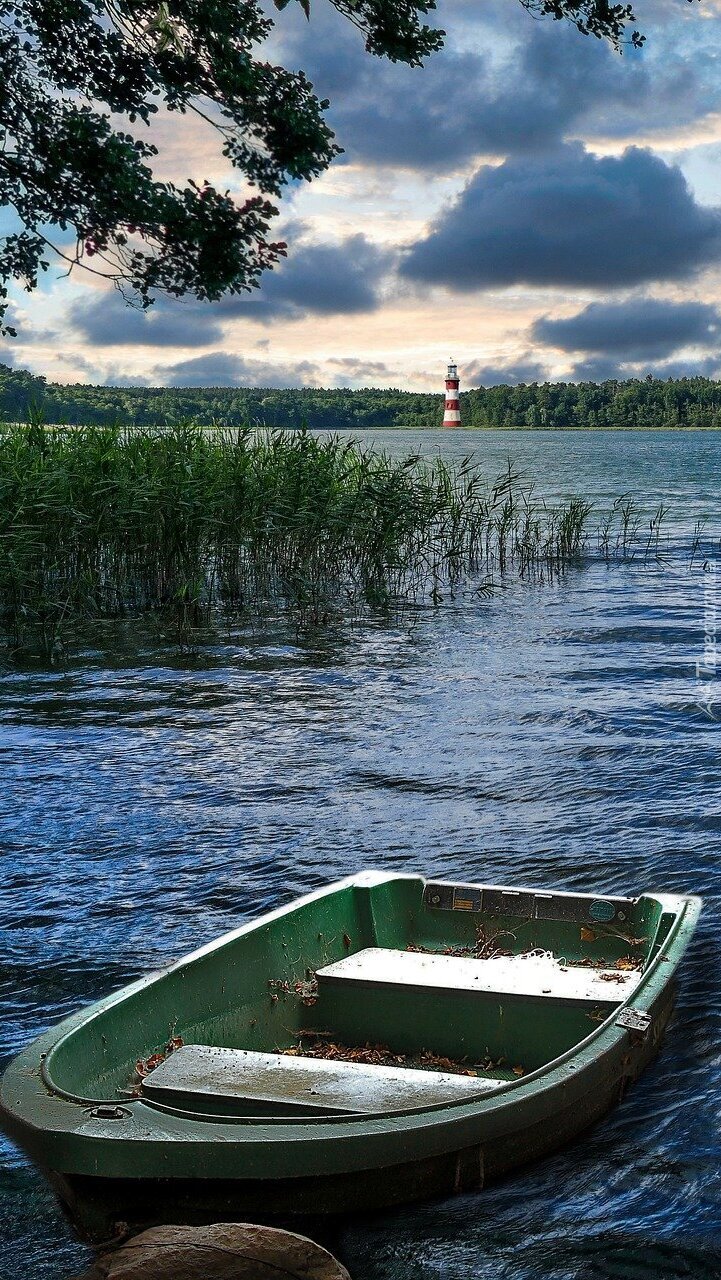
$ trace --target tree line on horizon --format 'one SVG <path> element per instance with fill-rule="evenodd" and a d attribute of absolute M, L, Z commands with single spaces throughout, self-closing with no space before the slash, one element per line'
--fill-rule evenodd
<path fill-rule="evenodd" d="M 440 428 L 443 415 L 443 395 L 395 389 L 229 388 L 118 387 L 52 383 L 27 371 L 0 365 L 0 421 L 21 422 L 37 414 L 47 423 L 71 425 L 125 425 L 141 427 L 161 426 L 191 420 L 201 425 L 254 426 L 339 430 L 373 428 Z M 573 383 L 537 383 L 474 388 L 461 394 L 462 425 L 471 428 L 721 428 L 721 382 L 701 376 L 666 380 L 651 378 Z"/>

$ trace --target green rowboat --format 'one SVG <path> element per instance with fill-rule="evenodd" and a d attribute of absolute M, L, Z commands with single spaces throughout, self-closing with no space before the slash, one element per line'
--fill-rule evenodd
<path fill-rule="evenodd" d="M 609 1109 L 653 1056 L 672 1010 L 674 973 L 695 927 L 700 899 L 652 893 L 629 898 L 425 881 L 420 877 L 364 872 L 268 914 L 70 1018 L 35 1042 L 9 1066 L 0 1086 L 0 1118 L 6 1131 L 43 1171 L 84 1236 L 105 1239 L 122 1223 L 134 1229 L 155 1223 L 257 1219 L 364 1209 L 476 1188 L 565 1143 Z"/>

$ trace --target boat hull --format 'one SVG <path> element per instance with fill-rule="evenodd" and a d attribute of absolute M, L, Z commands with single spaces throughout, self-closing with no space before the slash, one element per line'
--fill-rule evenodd
<path fill-rule="evenodd" d="M 81 1175 L 65 1175 L 43 1170 L 75 1232 L 94 1245 L 161 1224 L 201 1225 L 221 1221 L 253 1221 L 273 1224 L 375 1211 L 424 1200 L 480 1191 L 522 1167 L 565 1147 L 614 1108 L 659 1050 L 674 1004 L 674 989 L 669 987 L 653 1011 L 652 1034 L 624 1048 L 602 1067 L 590 1067 L 572 1087 L 558 1086 L 552 1106 L 546 1101 L 542 1115 L 485 1135 L 480 1124 L 477 1141 L 458 1148 L 393 1164 L 313 1176 L 264 1179 L 107 1178 Z"/>
<path fill-rule="evenodd" d="M 365 1211 L 478 1189 L 565 1145 L 614 1106 L 656 1052 L 671 1013 L 675 973 L 692 935 L 701 905 L 697 898 L 653 894 L 631 899 L 426 882 L 420 878 L 368 872 L 315 893 L 215 941 L 157 975 L 141 980 L 45 1033 L 11 1064 L 0 1083 L 0 1123 L 48 1179 L 80 1234 L 96 1242 L 160 1223 L 194 1224 L 236 1220 L 277 1221 Z M 462 1074 L 478 1078 L 478 1090 L 450 1100 L 361 1108 L 374 1094 L 359 1095 L 352 1113 L 327 1091 L 306 1090 L 306 1097 L 232 1095 L 240 1076 L 194 1093 L 177 1064 L 208 1060 L 208 1046 L 222 1049 L 223 1063 L 239 1052 L 257 1061 L 286 1054 L 304 1057 L 309 1023 L 334 1052 L 375 1053 L 420 1055 L 432 1050 L 434 1063 L 478 1064 Z M 174 1088 L 145 1087 L 148 1071 L 173 1076 Z M 367 977 L 381 950 L 392 972 Z M 471 956 L 475 990 L 462 986 Z M 453 971 L 458 987 L 432 987 Z M 517 950 L 495 951 L 499 939 L 513 939 Z M 500 980 L 504 966 L 517 975 L 505 987 Z M 587 980 L 604 992 L 582 995 Z M 419 986 L 418 969 L 431 976 Z"/>

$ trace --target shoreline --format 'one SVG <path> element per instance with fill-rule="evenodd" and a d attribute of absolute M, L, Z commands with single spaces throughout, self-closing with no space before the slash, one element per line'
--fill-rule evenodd
<path fill-rule="evenodd" d="M 491 426 L 462 425 L 456 428 L 448 428 L 440 425 L 434 426 L 412 425 L 345 427 L 308 427 L 313 431 L 416 431 L 441 432 L 449 437 L 460 432 L 473 431 L 486 433 L 519 432 L 526 434 L 542 434 L 576 432 L 584 434 L 595 433 L 613 434 L 620 432 L 632 432 L 645 433 L 662 431 L 667 432 L 691 434 L 696 433 L 721 433 L 721 426 L 629 426 L 625 425 L 611 426 L 581 426 L 577 425 L 545 427 L 531 427 L 523 425 Z M 288 428 L 272 427 L 265 428 L 272 430 L 284 430 Z M 302 428 L 289 428 L 297 430 Z"/>
<path fill-rule="evenodd" d="M 516 425 L 494 426 L 469 424 L 451 428 L 442 425 L 410 424 L 379 425 L 375 424 L 285 426 L 271 423 L 206 423 L 190 419 L 192 425 L 203 431 L 229 430 L 238 431 L 246 430 L 296 433 L 305 430 L 313 433 L 348 434 L 375 432 L 418 432 L 439 433 L 450 438 L 455 434 L 466 432 L 493 433 L 517 432 L 529 435 L 577 433 L 582 434 L 616 434 L 624 432 L 644 433 L 665 432 L 679 434 L 708 434 L 721 433 L 721 426 L 649 425 L 582 426 L 577 424 L 565 426 L 538 426 Z M 114 430 L 118 423 L 83 422 L 43 422 L 43 428 L 51 430 Z M 172 430 L 181 425 L 188 425 L 188 420 L 166 421 L 157 420 L 153 422 L 123 424 L 124 430 L 147 431 Z M 0 418 L 0 428 L 28 427 L 28 421 L 15 418 Z"/>

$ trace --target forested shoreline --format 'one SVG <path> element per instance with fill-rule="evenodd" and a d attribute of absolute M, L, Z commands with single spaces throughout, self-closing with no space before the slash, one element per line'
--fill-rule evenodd
<path fill-rule="evenodd" d="M 73 425 L 122 425 L 153 427 L 191 420 L 201 425 L 252 425 L 283 428 L 307 427 L 332 430 L 374 428 L 433 428 L 442 425 L 443 395 L 388 389 L 329 389 L 112 387 L 53 383 L 24 371 L 0 365 L 0 421 L 23 421 L 35 413 L 50 423 Z M 721 428 L 721 382 L 702 377 L 661 380 L 650 377 L 642 380 L 508 385 L 472 389 L 461 394 L 462 425 L 469 428 L 582 429 Z"/>

